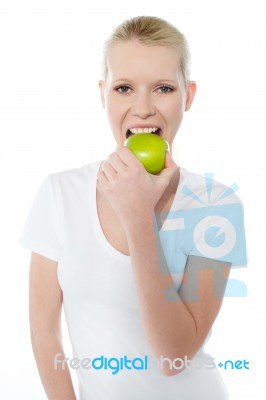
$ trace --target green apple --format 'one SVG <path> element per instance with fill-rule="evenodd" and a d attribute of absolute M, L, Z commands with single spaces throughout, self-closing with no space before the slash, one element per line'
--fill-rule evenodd
<path fill-rule="evenodd" d="M 131 136 L 125 141 L 124 146 L 130 149 L 137 158 L 144 166 L 147 172 L 155 175 L 160 173 L 164 169 L 166 152 L 168 149 L 168 144 L 163 138 L 158 135 L 150 133 L 139 133 Z"/>

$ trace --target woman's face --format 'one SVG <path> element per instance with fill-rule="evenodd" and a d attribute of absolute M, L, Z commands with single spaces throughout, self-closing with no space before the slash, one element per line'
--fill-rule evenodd
<path fill-rule="evenodd" d="M 118 145 L 123 145 L 130 132 L 130 128 L 141 130 L 152 128 L 159 128 L 159 134 L 171 145 L 182 121 L 184 112 L 188 110 L 192 104 L 196 88 L 195 82 L 191 82 L 185 87 L 180 69 L 179 55 L 176 50 L 168 47 L 160 46 L 149 47 L 134 40 L 126 42 L 119 42 L 110 47 L 107 57 L 108 75 L 106 82 L 100 80 L 101 96 L 103 105 L 106 110 L 111 129 Z"/>

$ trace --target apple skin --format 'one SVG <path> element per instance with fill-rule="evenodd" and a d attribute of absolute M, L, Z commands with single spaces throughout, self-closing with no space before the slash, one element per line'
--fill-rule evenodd
<path fill-rule="evenodd" d="M 159 135 L 148 133 L 139 133 L 131 136 L 125 141 L 124 146 L 130 149 L 136 157 L 145 167 L 146 171 L 154 175 L 158 174 L 164 169 L 165 165 L 165 160 L 166 152 L 169 147 L 168 143 L 161 137 Z"/>

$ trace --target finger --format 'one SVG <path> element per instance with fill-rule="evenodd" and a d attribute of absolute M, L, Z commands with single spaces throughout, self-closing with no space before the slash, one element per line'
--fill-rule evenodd
<path fill-rule="evenodd" d="M 102 170 L 99 170 L 97 174 L 97 180 L 102 188 L 104 188 L 108 182 L 108 180 L 105 174 Z"/>
<path fill-rule="evenodd" d="M 170 168 L 176 166 L 176 164 L 173 160 L 169 152 L 167 151 L 166 150 L 165 164 L 165 168 Z"/>
<path fill-rule="evenodd" d="M 122 146 L 121 146 L 117 148 L 117 153 L 126 166 L 130 167 L 131 166 L 142 166 L 144 169 L 143 165 L 132 152 L 131 150 L 126 147 Z"/>
<path fill-rule="evenodd" d="M 126 167 L 126 165 L 117 152 L 114 153 L 113 153 L 108 157 L 108 161 L 113 168 L 117 173 L 122 173 Z"/>
<path fill-rule="evenodd" d="M 101 168 L 102 172 L 104 173 L 106 177 L 109 181 L 115 178 L 117 174 L 116 170 L 113 167 L 108 160 L 106 160 L 102 163 Z"/>
<path fill-rule="evenodd" d="M 167 150 L 166 154 L 165 163 L 165 167 L 162 171 L 158 176 L 167 176 L 167 175 L 171 176 L 176 171 L 177 167 L 177 165 L 173 160 L 170 154 Z"/>

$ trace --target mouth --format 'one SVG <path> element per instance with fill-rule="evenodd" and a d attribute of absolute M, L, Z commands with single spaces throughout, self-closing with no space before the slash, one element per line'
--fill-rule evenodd
<path fill-rule="evenodd" d="M 147 133 L 154 134 L 160 136 L 162 136 L 162 131 L 160 128 L 156 127 L 148 127 L 150 128 L 144 127 L 146 128 L 132 128 L 127 130 L 126 134 L 126 138 L 128 138 L 133 135 L 138 134 Z"/>

